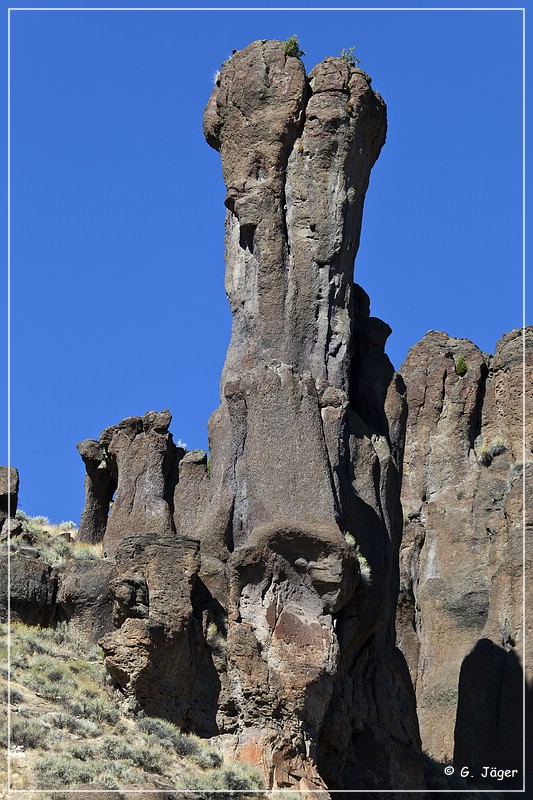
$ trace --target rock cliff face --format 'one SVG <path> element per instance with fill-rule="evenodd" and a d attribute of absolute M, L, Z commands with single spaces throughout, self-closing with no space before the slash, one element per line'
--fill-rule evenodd
<path fill-rule="evenodd" d="M 258 41 L 225 62 L 204 115 L 206 141 L 220 151 L 226 187 L 226 287 L 233 314 L 233 329 L 221 383 L 221 405 L 209 422 L 210 472 L 202 452 L 184 453 L 173 445 L 164 413 L 131 418 L 78 446 L 87 468 L 83 537 L 89 541 L 103 539 L 105 552 L 116 564 L 112 585 L 114 629 L 101 639 L 109 671 L 133 703 L 205 735 L 216 735 L 230 752 L 260 765 L 270 788 L 422 788 L 424 780 L 413 693 L 405 661 L 394 643 L 394 615 L 398 586 L 398 553 L 401 535 L 400 474 L 405 418 L 404 387 L 383 351 L 390 328 L 370 316 L 368 296 L 352 282 L 353 264 L 359 240 L 364 197 L 371 169 L 385 140 L 386 108 L 366 74 L 339 59 L 328 58 L 307 76 L 301 60 L 286 55 L 282 42 Z"/>
<path fill-rule="evenodd" d="M 477 770 L 485 764 L 519 770 L 518 786 L 522 780 L 522 682 L 524 635 L 523 575 L 531 586 L 531 507 L 523 509 L 523 499 L 533 491 L 533 423 L 531 390 L 533 374 L 533 329 L 508 333 L 499 342 L 494 356 L 488 356 L 467 340 L 452 339 L 444 333 L 430 332 L 411 350 L 401 370 L 407 386 L 408 414 L 402 499 L 405 527 L 401 551 L 401 591 L 398 612 L 398 642 L 406 657 L 416 691 L 423 747 L 437 759 L 449 759 Z M 524 563 L 524 536 L 529 547 Z M 524 428 L 523 399 L 526 403 Z"/>

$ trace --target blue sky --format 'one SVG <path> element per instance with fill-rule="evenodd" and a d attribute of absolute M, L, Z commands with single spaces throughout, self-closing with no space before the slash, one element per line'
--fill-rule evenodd
<path fill-rule="evenodd" d="M 192 447 L 207 447 L 207 419 L 218 404 L 219 379 L 230 332 L 230 313 L 224 290 L 223 232 L 224 194 L 219 156 L 202 139 L 202 117 L 217 68 L 231 53 L 257 39 L 299 37 L 308 71 L 321 59 L 351 45 L 388 105 L 389 136 L 369 183 L 355 278 L 370 295 L 372 313 L 392 325 L 387 351 L 397 369 L 412 346 L 431 328 L 470 339 L 490 353 L 503 333 L 522 324 L 522 14 L 517 11 L 65 11 L 12 11 L 11 17 L 11 461 L 21 472 L 20 506 L 29 513 L 78 520 L 82 509 L 84 468 L 74 445 L 127 416 L 167 407 L 173 412 L 172 433 Z"/>

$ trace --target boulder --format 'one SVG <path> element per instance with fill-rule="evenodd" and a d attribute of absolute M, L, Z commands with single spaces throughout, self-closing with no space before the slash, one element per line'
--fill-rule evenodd
<path fill-rule="evenodd" d="M 113 606 L 113 595 L 111 589 L 111 583 L 114 577 L 114 563 L 101 559 L 88 559 L 78 560 L 71 558 L 67 562 L 60 575 L 57 599 L 58 610 L 61 618 L 69 623 L 69 627 L 76 630 L 89 644 L 95 644 L 107 633 L 114 629 L 112 614 Z"/>
<path fill-rule="evenodd" d="M 14 518 L 17 509 L 19 485 L 19 475 L 17 469 L 13 467 L 0 466 L 0 532 L 5 521 L 9 517 Z"/>
<path fill-rule="evenodd" d="M 54 569 L 40 558 L 40 552 L 34 548 L 13 546 L 10 554 L 9 585 L 8 584 L 8 552 L 0 553 L 0 622 L 6 622 L 8 618 L 7 597 L 10 596 L 10 622 L 19 622 L 32 626 L 49 626 L 57 622 L 57 609 L 56 602 L 58 587 L 58 577 Z"/>

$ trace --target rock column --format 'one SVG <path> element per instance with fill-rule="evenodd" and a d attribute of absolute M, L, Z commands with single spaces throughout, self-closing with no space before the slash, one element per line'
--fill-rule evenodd
<path fill-rule="evenodd" d="M 225 62 L 205 112 L 204 130 L 208 143 L 220 151 L 226 188 L 226 288 L 233 314 L 232 334 L 221 382 L 221 405 L 210 421 L 211 479 L 204 517 L 197 531 L 202 543 L 202 580 L 229 614 L 226 661 L 227 685 L 222 691 L 217 719 L 221 732 L 234 734 L 236 752 L 261 764 L 272 788 L 420 788 L 423 784 L 414 700 L 404 660 L 394 646 L 394 610 L 398 581 L 398 552 L 401 530 L 399 471 L 405 413 L 401 385 L 383 351 L 388 328 L 369 316 L 368 298 L 353 286 L 353 264 L 360 236 L 363 203 L 371 169 L 385 140 L 386 107 L 365 73 L 340 59 L 328 58 L 307 75 L 300 59 L 286 55 L 282 42 L 257 41 Z M 380 379 L 374 396 L 362 390 L 367 376 Z"/>

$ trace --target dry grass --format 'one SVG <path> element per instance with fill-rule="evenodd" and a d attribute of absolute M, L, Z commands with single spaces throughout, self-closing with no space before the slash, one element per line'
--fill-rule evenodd
<path fill-rule="evenodd" d="M 78 529 L 73 521 L 66 521 L 55 524 L 43 516 L 30 517 L 23 510 L 17 510 L 16 517 L 22 525 L 22 533 L 11 537 L 12 547 L 16 548 L 21 545 L 28 545 L 40 551 L 40 558 L 44 561 L 57 569 L 61 569 L 71 557 L 78 560 L 97 559 L 103 556 L 101 543 L 94 545 L 76 541 Z"/>
<path fill-rule="evenodd" d="M 215 788 L 221 793 L 212 796 L 222 800 L 224 796 L 238 798 L 240 790 L 264 788 L 261 779 L 249 765 L 224 763 L 222 756 L 205 740 L 184 733 L 168 721 L 127 715 L 121 711 L 120 698 L 106 682 L 106 674 L 99 647 L 90 648 L 63 623 L 55 629 L 34 628 L 19 624 L 11 625 L 10 748 L 12 789 L 27 789 L 26 800 L 32 800 L 32 790 L 50 789 L 50 793 L 33 795 L 36 800 L 60 800 L 62 789 L 86 788 L 107 790 L 164 788 L 169 790 L 168 799 L 181 789 L 199 790 L 204 798 Z M 7 712 L 0 710 L 0 739 L 7 743 Z M 7 666 L 0 667 L 0 690 L 7 696 Z M 0 781 L 7 782 L 6 758 L 0 765 Z M 8 661 L 5 645 L 0 660 L 3 666 Z M 241 794 L 242 798 L 250 798 L 255 794 Z M 6 626 L 1 627 L 5 643 Z"/>

